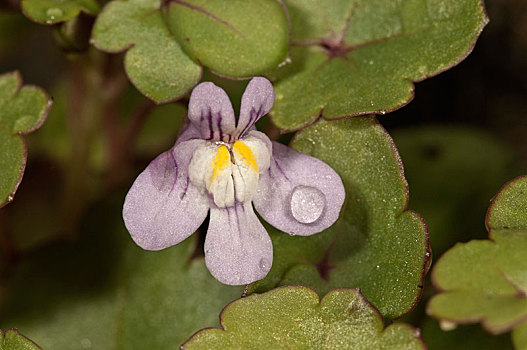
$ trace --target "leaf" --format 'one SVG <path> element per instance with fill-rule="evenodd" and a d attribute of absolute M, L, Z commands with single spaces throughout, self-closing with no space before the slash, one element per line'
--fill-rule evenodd
<path fill-rule="evenodd" d="M 8 329 L 3 332 L 0 329 L 0 350 L 37 350 L 42 349 L 30 340 L 25 337 L 21 334 L 15 329 Z"/>
<path fill-rule="evenodd" d="M 21 3 L 23 11 L 27 17 L 36 22 L 46 24 L 53 24 L 66 21 L 77 16 L 82 12 L 92 15 L 98 14 L 100 10 L 100 6 L 96 0 L 22 0 Z"/>
<path fill-rule="evenodd" d="M 202 257 L 192 258 L 197 240 L 195 236 L 178 245 L 160 252 L 144 251 L 135 245 L 121 222 L 122 194 L 98 206 L 85 220 L 80 240 L 58 242 L 32 255 L 18 267 L 8 284 L 0 322 L 2 327 L 18 326 L 45 349 L 68 350 L 91 348 L 96 349 L 162 349 L 177 346 L 199 329 L 218 324 L 217 315 L 225 304 L 241 295 L 242 288 L 223 285 L 214 279 L 207 270 Z"/>
<path fill-rule="evenodd" d="M 425 321 L 421 326 L 422 337 L 426 344 L 429 350 L 467 350 L 471 349 L 484 350 L 512 350 L 513 346 L 509 334 L 497 335 L 491 335 L 482 330 L 478 325 L 458 325 L 454 330 L 443 331 L 436 320 L 427 317 Z"/>
<path fill-rule="evenodd" d="M 429 125 L 395 130 L 392 135 L 403 160 L 406 177 L 411 189 L 410 206 L 419 212 L 426 219 L 430 234 L 430 242 L 433 252 L 439 256 L 456 242 L 479 238 L 486 238 L 484 224 L 479 218 L 485 215 L 490 199 L 506 180 L 521 174 L 525 167 L 516 158 L 511 148 L 485 131 L 466 127 L 442 125 Z"/>
<path fill-rule="evenodd" d="M 322 1 L 284 0 L 290 12 L 292 31 L 291 63 L 272 75 L 279 80 L 276 85 L 276 102 L 272 114 L 273 120 L 278 127 L 288 130 L 296 130 L 311 123 L 321 115 L 325 118 L 332 119 L 375 113 L 382 114 L 402 107 L 413 99 L 414 82 L 421 81 L 448 69 L 463 60 L 470 52 L 487 21 L 482 0 L 406 0 L 402 1 L 384 0 L 358 1 L 340 0 Z"/>
<path fill-rule="evenodd" d="M 426 311 L 434 317 L 457 323 L 471 323 L 480 322 L 487 331 L 497 334 L 509 331 L 527 318 L 527 262 L 524 255 L 527 250 L 527 182 L 527 175 L 512 180 L 503 187 L 493 200 L 487 214 L 486 224 L 489 230 L 489 240 L 474 240 L 467 243 L 457 245 L 445 253 L 436 264 L 432 274 L 433 283 L 440 292 L 431 299 Z"/>
<path fill-rule="evenodd" d="M 183 123 L 183 118 L 188 110 L 179 104 L 168 104 L 159 106 L 152 111 L 141 128 L 135 147 L 135 153 L 154 156 L 160 153 L 160 150 L 169 148 L 173 145 Z"/>
<path fill-rule="evenodd" d="M 222 329 L 206 329 L 197 333 L 183 345 L 182 349 L 292 349 L 426 349 L 419 337 L 419 331 L 406 324 L 393 324 L 384 328 L 382 316 L 363 296 L 358 289 L 342 289 L 331 291 L 321 300 L 316 292 L 306 287 L 295 286 L 293 287 L 278 288 L 261 295 L 252 295 L 229 304 L 220 315 Z"/>
<path fill-rule="evenodd" d="M 0 207 L 11 201 L 22 179 L 26 163 L 27 151 L 26 144 L 23 136 L 32 132 L 40 127 L 43 123 L 51 106 L 52 102 L 44 91 L 38 87 L 29 85 L 22 87 L 22 78 L 17 71 L 0 75 L 0 150 L 0 170 Z"/>
<path fill-rule="evenodd" d="M 187 92 L 199 81 L 201 74 L 201 67 L 190 59 L 171 35 L 164 21 L 160 8 L 161 0 L 114 0 L 107 4 L 95 22 L 91 42 L 100 50 L 115 53 L 127 50 L 124 63 L 127 74 L 134 85 L 145 95 L 157 103 L 167 102 L 176 99 Z"/>
<path fill-rule="evenodd" d="M 395 318 L 411 311 L 421 294 L 424 276 L 428 268 L 430 256 L 426 226 L 420 216 L 414 212 L 406 210 L 408 190 L 403 174 L 399 156 L 390 137 L 373 117 L 360 117 L 347 120 L 327 122 L 321 121 L 301 131 L 292 144 L 293 148 L 322 160 L 332 167 L 341 177 L 346 189 L 346 199 L 338 221 L 324 232 L 308 237 L 293 237 L 269 228 L 274 245 L 274 263 L 269 275 L 263 280 L 252 285 L 250 291 L 263 292 L 278 285 L 301 284 L 310 286 L 323 294 L 331 289 L 341 287 L 360 287 L 365 296 L 377 307 L 384 317 Z"/>
<path fill-rule="evenodd" d="M 512 335 L 513 342 L 516 350 L 526 350 L 527 348 L 527 322 L 524 322 L 524 323 L 518 326 L 513 330 Z"/>
<path fill-rule="evenodd" d="M 171 31 L 187 53 L 196 60 L 220 75 L 239 78 L 262 74 L 269 71 L 285 60 L 287 55 L 289 42 L 289 28 L 288 19 L 283 6 L 278 0 L 232 0 L 228 1 L 216 0 L 211 1 L 201 0 L 171 0 L 169 7 L 169 24 Z"/>

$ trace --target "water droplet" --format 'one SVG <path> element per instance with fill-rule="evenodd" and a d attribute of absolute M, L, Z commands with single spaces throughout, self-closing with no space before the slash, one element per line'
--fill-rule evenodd
<path fill-rule="evenodd" d="M 55 19 L 55 18 L 63 16 L 63 12 L 61 9 L 57 8 L 49 8 L 46 12 L 46 16 L 48 17 L 48 21 L 45 21 L 48 23 Z"/>
<path fill-rule="evenodd" d="M 301 185 L 294 188 L 291 200 L 291 211 L 294 218 L 298 221 L 305 224 L 313 223 L 321 217 L 326 205 L 326 199 L 324 194 L 319 189 L 309 186 L 303 186 Z"/>
<path fill-rule="evenodd" d="M 13 195 L 8 195 L 7 200 L 8 202 L 12 202 L 14 198 Z"/>
<path fill-rule="evenodd" d="M 380 269 L 380 265 L 376 265 L 376 269 Z"/>
<path fill-rule="evenodd" d="M 386 110 L 383 109 L 378 112 L 382 115 L 385 115 L 387 113 Z"/>
<path fill-rule="evenodd" d="M 268 269 L 270 266 L 269 262 L 264 258 L 262 258 L 259 262 L 259 268 L 263 270 Z"/>
<path fill-rule="evenodd" d="M 432 255 L 428 252 L 426 252 L 425 255 L 426 257 L 430 257 L 428 256 Z"/>

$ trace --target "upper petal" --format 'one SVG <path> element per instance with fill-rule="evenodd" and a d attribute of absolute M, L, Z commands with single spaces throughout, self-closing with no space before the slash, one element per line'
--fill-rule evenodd
<path fill-rule="evenodd" d="M 236 123 L 233 109 L 230 101 L 224 90 L 210 82 L 205 82 L 196 86 L 192 92 L 190 98 L 188 112 L 188 118 L 200 132 L 203 139 L 209 140 L 229 142 L 234 140 L 236 129 Z"/>
<path fill-rule="evenodd" d="M 256 216 L 250 202 L 242 203 L 237 202 L 234 206 L 222 209 L 212 206 L 211 211 L 209 227 L 204 244 L 206 265 L 213 276 L 222 283 L 230 285 L 242 285 L 251 283 L 265 277 L 271 268 L 273 256 L 273 250 L 272 243 L 265 229 Z"/>
<path fill-rule="evenodd" d="M 273 154 L 270 167 L 266 173 L 261 174 L 257 193 L 253 199 L 254 206 L 260 215 L 273 226 L 287 233 L 305 236 L 320 232 L 333 224 L 338 218 L 345 196 L 344 186 L 338 174 L 324 162 L 294 150 L 277 142 L 273 142 Z"/>
<path fill-rule="evenodd" d="M 137 178 L 126 196 L 123 208 L 123 218 L 126 226 L 136 244 L 144 249 L 153 250 L 159 250 L 179 243 L 196 231 L 206 217 L 209 207 L 208 197 L 199 189 L 190 182 L 188 175 L 188 165 L 195 149 L 205 141 L 201 140 L 191 140 L 180 144 L 169 151 L 163 153 L 153 160 Z"/>
<path fill-rule="evenodd" d="M 270 111 L 274 104 L 275 96 L 273 86 L 268 79 L 261 77 L 254 77 L 249 83 L 242 97 L 241 104 L 239 121 L 237 127 L 237 137 L 243 137 L 249 130 L 259 119 Z"/>

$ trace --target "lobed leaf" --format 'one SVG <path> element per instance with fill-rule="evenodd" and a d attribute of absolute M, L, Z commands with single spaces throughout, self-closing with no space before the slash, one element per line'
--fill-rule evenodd
<path fill-rule="evenodd" d="M 514 348 L 511 340 L 509 334 L 496 335 L 492 335 L 484 331 L 477 325 L 460 325 L 452 329 L 446 330 L 442 330 L 437 320 L 428 317 L 420 325 L 423 339 L 429 350 L 466 350 L 470 349 L 485 350 L 513 350 Z"/>
<path fill-rule="evenodd" d="M 116 52 L 127 51 L 124 63 L 126 71 L 131 81 L 142 93 L 157 103 L 170 101 L 178 98 L 192 88 L 199 80 L 201 76 L 201 67 L 187 56 L 171 35 L 165 23 L 160 8 L 161 0 L 114 0 L 107 4 L 95 22 L 91 41 L 98 49 L 108 52 Z"/>
<path fill-rule="evenodd" d="M 516 350 L 526 350 L 527 348 L 527 322 L 524 322 L 524 323 L 518 326 L 513 330 L 512 335 L 513 343 L 515 347 Z"/>
<path fill-rule="evenodd" d="M 273 69 L 286 59 L 289 43 L 289 23 L 283 6 L 279 0 L 233 0 L 229 1 L 215 0 L 211 1 L 201 0 L 171 0 L 169 7 L 169 27 L 184 50 L 193 58 L 220 75 L 239 78 L 262 74 Z"/>
<path fill-rule="evenodd" d="M 506 184 L 492 201 L 487 214 L 486 224 L 489 230 L 489 240 L 476 240 L 457 245 L 445 253 L 436 264 L 432 274 L 434 284 L 440 293 L 432 298 L 428 305 L 427 312 L 436 318 L 448 320 L 455 323 L 468 323 L 481 322 L 483 327 L 494 335 L 510 330 L 527 319 L 527 262 L 524 255 L 527 250 L 527 175 L 515 179 Z"/>
<path fill-rule="evenodd" d="M 41 348 L 33 342 L 19 333 L 17 329 L 8 329 L 3 332 L 0 329 L 0 350 L 40 350 Z"/>
<path fill-rule="evenodd" d="M 290 12 L 292 31 L 291 65 L 284 67 L 273 75 L 278 81 L 276 85 L 276 103 L 271 115 L 277 126 L 283 129 L 296 130 L 312 122 L 319 116 L 330 119 L 374 113 L 382 114 L 404 106 L 413 98 L 414 82 L 418 82 L 448 69 L 463 60 L 470 52 L 483 28 L 488 21 L 481 0 L 460 1 L 456 0 L 373 0 L 367 1 L 332 0 L 324 1 L 284 0 Z"/>
<path fill-rule="evenodd" d="M 241 295 L 242 288 L 223 285 L 214 279 L 208 271 L 202 257 L 193 258 L 197 237 L 190 238 L 178 245 L 160 252 L 145 251 L 135 245 L 126 231 L 120 219 L 122 195 L 98 206 L 85 220 L 80 240 L 57 242 L 33 254 L 15 270 L 7 288 L 0 323 L 2 327 L 17 326 L 46 349 L 63 350 L 87 349 L 161 349 L 169 347 L 175 348 L 196 331 L 204 327 L 218 325 L 217 315 L 224 305 Z"/>
<path fill-rule="evenodd" d="M 478 238 L 485 238 L 484 223 L 479 220 L 487 211 L 489 200 L 507 180 L 521 174 L 525 166 L 518 161 L 510 147 L 488 133 L 474 128 L 446 125 L 429 125 L 395 130 L 391 134 L 404 161 L 405 175 L 411 187 L 410 206 L 426 218 L 430 234 L 430 242 L 433 252 L 438 256 L 458 242 Z"/>
<path fill-rule="evenodd" d="M 405 324 L 393 324 L 384 328 L 382 316 L 363 296 L 358 289 L 339 289 L 331 291 L 321 300 L 316 292 L 306 287 L 295 286 L 275 289 L 261 295 L 255 294 L 238 300 L 228 305 L 220 315 L 222 329 L 204 329 L 194 335 L 183 345 L 181 349 L 254 349 L 258 348 L 275 349 L 410 349 L 426 349 L 419 337 L 420 332 Z"/>
<path fill-rule="evenodd" d="M 399 156 L 390 137 L 373 117 L 361 117 L 340 121 L 321 121 L 302 130 L 295 138 L 292 144 L 293 148 L 320 159 L 332 167 L 341 177 L 346 189 L 346 199 L 338 221 L 331 227 L 323 232 L 309 237 L 293 237 L 269 228 L 274 248 L 274 263 L 269 275 L 263 280 L 254 283 L 248 291 L 264 292 L 278 285 L 301 284 L 310 286 L 323 294 L 333 288 L 346 287 L 360 287 L 365 296 L 388 318 L 396 318 L 410 311 L 415 305 L 421 294 L 424 276 L 428 269 L 430 257 L 426 225 L 418 213 L 407 211 L 408 191 Z"/>
<path fill-rule="evenodd" d="M 27 17 L 36 22 L 47 24 L 53 24 L 66 21 L 77 16 L 82 12 L 92 15 L 98 14 L 100 10 L 100 4 L 95 0 L 22 0 L 21 4 L 23 11 Z"/>
<path fill-rule="evenodd" d="M 0 150 L 0 170 L 0 207 L 13 200 L 16 191 L 22 179 L 26 163 L 27 151 L 24 135 L 31 133 L 42 125 L 52 104 L 51 100 L 43 90 L 35 86 L 22 86 L 22 78 L 17 71 L 0 75 Z"/>

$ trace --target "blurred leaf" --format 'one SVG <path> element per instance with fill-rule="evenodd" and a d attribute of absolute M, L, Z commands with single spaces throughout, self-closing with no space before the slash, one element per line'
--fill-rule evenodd
<path fill-rule="evenodd" d="M 413 98 L 414 82 L 421 81 L 450 68 L 466 57 L 474 46 L 477 38 L 488 20 L 481 0 L 409 0 L 401 1 L 385 0 L 355 1 L 343 0 L 319 1 L 285 0 L 289 10 L 292 26 L 291 64 L 272 74 L 279 79 L 276 85 L 276 102 L 272 114 L 274 122 L 282 129 L 295 130 L 312 122 L 320 115 L 329 119 L 373 113 L 386 113 L 407 104 Z"/>
<path fill-rule="evenodd" d="M 25 167 L 27 152 L 25 141 L 23 136 L 39 128 L 44 122 L 52 102 L 44 91 L 37 87 L 29 85 L 22 87 L 22 78 L 17 71 L 0 75 L 0 150 L 0 194 L 0 207 L 7 202 L 11 201 L 21 181 Z"/>
<path fill-rule="evenodd" d="M 228 305 L 220 315 L 222 329 L 206 329 L 197 333 L 184 344 L 183 349 L 319 349 L 422 349 L 426 348 L 419 337 L 419 332 L 407 324 L 393 324 L 384 329 L 382 316 L 362 295 L 358 289 L 342 289 L 331 291 L 321 301 L 317 293 L 306 287 L 296 286 L 279 288 L 260 295 L 256 294 L 236 301 Z"/>
<path fill-rule="evenodd" d="M 160 8 L 161 0 L 114 0 L 107 4 L 96 20 L 92 35 L 92 43 L 101 50 L 114 53 L 128 50 L 125 59 L 125 68 L 132 83 L 145 95 L 157 103 L 165 102 L 176 99 L 188 91 L 199 81 L 201 74 L 201 67 L 187 56 L 176 41 L 171 35 L 164 21 Z"/>
<path fill-rule="evenodd" d="M 527 348 L 527 322 L 524 322 L 524 323 L 518 326 L 513 330 L 512 335 L 513 342 L 516 350 L 526 350 Z"/>
<path fill-rule="evenodd" d="M 272 69 L 285 60 L 287 54 L 289 41 L 289 24 L 283 5 L 277 0 L 232 0 L 228 1 L 216 0 L 211 1 L 201 0 L 171 0 L 169 7 L 169 24 L 171 31 L 184 49 L 193 58 L 220 75 L 235 77 L 248 77 L 264 73 Z"/>
<path fill-rule="evenodd" d="M 120 218 L 121 214 L 122 195 L 108 203 L 98 206 L 85 220 L 83 233 L 79 241 L 58 242 L 29 256 L 16 270 L 7 288 L 1 323 L 2 327 L 17 326 L 46 349 L 60 350 L 86 349 L 161 349 L 170 346 L 176 347 L 200 328 L 218 325 L 217 315 L 225 304 L 242 294 L 241 288 L 222 285 L 213 278 L 206 269 L 203 258 L 191 258 L 196 244 L 195 236 L 174 247 L 158 252 L 144 251 L 135 245 L 124 228 Z"/>
<path fill-rule="evenodd" d="M 292 146 L 298 150 L 320 159 L 330 165 L 341 177 L 346 189 L 346 199 L 339 220 L 331 227 L 322 233 L 307 237 L 293 237 L 269 228 L 275 249 L 273 266 L 268 276 L 263 280 L 253 284 L 250 290 L 260 292 L 268 290 L 278 285 L 301 284 L 310 286 L 323 294 L 331 289 L 341 287 L 360 287 L 365 296 L 388 318 L 396 318 L 410 311 L 420 297 L 424 276 L 428 268 L 430 255 L 426 227 L 419 214 L 406 210 L 408 191 L 397 152 L 390 137 L 373 117 L 360 117 L 341 121 L 320 121 L 297 134 Z"/>
<path fill-rule="evenodd" d="M 178 134 L 183 124 L 183 118 L 186 114 L 187 109 L 179 104 L 167 104 L 157 107 L 150 113 L 140 131 L 135 148 L 135 153 L 147 156 L 151 156 L 159 154 L 161 150 L 170 148 L 175 142 Z"/>
<path fill-rule="evenodd" d="M 14 329 L 9 329 L 4 332 L 0 331 L 0 350 L 37 350 L 41 349 L 41 348 L 18 332 L 18 330 Z"/>
<path fill-rule="evenodd" d="M 96 15 L 100 10 L 100 4 L 95 0 L 22 0 L 21 2 L 22 8 L 27 17 L 36 22 L 48 24 L 54 24 L 68 20 L 78 16 L 81 11 L 91 15 Z"/>
<path fill-rule="evenodd" d="M 438 322 L 428 317 L 421 327 L 422 337 L 426 344 L 429 350 L 467 350 L 471 349 L 484 350 L 512 350 L 513 348 L 509 334 L 497 335 L 491 335 L 482 330 L 479 325 L 461 325 L 452 330 L 445 331 L 441 330 Z"/>
<path fill-rule="evenodd" d="M 438 125 L 415 127 L 394 131 L 392 135 L 401 155 L 411 194 L 409 206 L 419 212 L 426 219 L 430 234 L 430 242 L 434 254 L 438 256 L 457 241 L 466 241 L 472 238 L 485 238 L 484 224 L 480 219 L 485 215 L 489 201 L 505 181 L 520 174 L 522 170 L 511 149 L 505 144 L 484 131 L 467 127 Z"/>
<path fill-rule="evenodd" d="M 524 256 L 527 251 L 527 192 L 527 175 L 515 179 L 505 185 L 493 200 L 487 214 L 486 222 L 491 240 L 476 240 L 458 245 L 446 252 L 436 264 L 432 274 L 433 283 L 441 293 L 433 297 L 429 302 L 427 312 L 434 317 L 457 323 L 470 323 L 481 322 L 483 327 L 491 333 L 498 334 L 512 329 L 527 317 L 527 261 Z"/>

